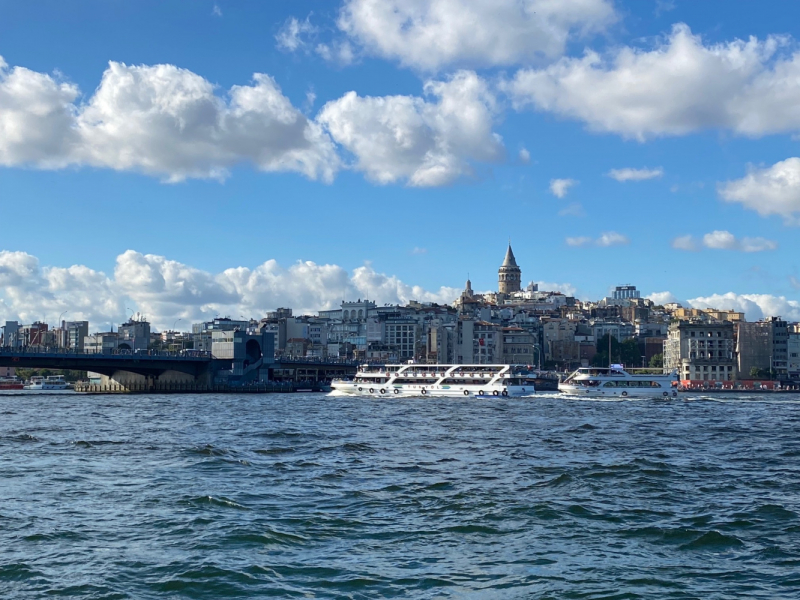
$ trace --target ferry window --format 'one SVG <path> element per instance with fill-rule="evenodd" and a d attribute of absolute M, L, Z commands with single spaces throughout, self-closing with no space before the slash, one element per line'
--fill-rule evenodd
<path fill-rule="evenodd" d="M 616 387 L 617 382 L 606 382 L 603 387 L 609 388 L 610 387 Z"/>

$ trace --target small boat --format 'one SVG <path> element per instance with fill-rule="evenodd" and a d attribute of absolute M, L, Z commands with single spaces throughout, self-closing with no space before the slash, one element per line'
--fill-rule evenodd
<path fill-rule="evenodd" d="M 0 391 L 5 390 L 20 390 L 24 389 L 24 383 L 17 377 L 4 377 L 0 379 Z"/>
<path fill-rule="evenodd" d="M 613 364 L 609 367 L 596 367 L 580 368 L 569 375 L 565 381 L 559 384 L 559 390 L 563 393 L 580 396 L 597 397 L 677 397 L 679 392 L 677 371 L 667 374 L 632 374 L 628 372 L 620 364 Z"/>
<path fill-rule="evenodd" d="M 527 396 L 534 393 L 535 374 L 527 367 L 520 365 L 492 364 L 431 364 L 410 363 L 391 365 L 361 365 L 352 380 L 334 380 L 331 384 L 333 395 L 420 396 L 478 397 L 499 396 Z"/>
<path fill-rule="evenodd" d="M 68 384 L 65 380 L 63 375 L 58 375 L 54 376 L 46 376 L 48 377 L 37 376 L 31 377 L 27 385 L 23 386 L 25 390 L 33 390 L 37 391 L 48 390 L 64 390 L 68 388 Z"/>

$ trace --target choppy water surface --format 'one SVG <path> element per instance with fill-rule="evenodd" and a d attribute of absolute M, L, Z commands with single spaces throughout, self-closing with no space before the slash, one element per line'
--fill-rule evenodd
<path fill-rule="evenodd" d="M 410 399 L 394 401 L 299 395 L 121 397 L 62 395 L 0 395 L 0 598 L 222 598 L 277 597 L 358 598 L 799 598 L 800 586 L 800 405 L 789 396 L 661 401 L 596 402 L 549 397 L 504 400 Z"/>

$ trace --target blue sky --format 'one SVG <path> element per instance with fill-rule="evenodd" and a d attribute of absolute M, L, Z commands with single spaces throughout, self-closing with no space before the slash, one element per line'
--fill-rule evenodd
<path fill-rule="evenodd" d="M 795 163 L 800 128 L 799 6 L 788 2 L 548 0 L 343 0 L 339 2 L 176 1 L 0 1 L 0 196 L 3 222 L 0 318 L 50 318 L 65 309 L 98 322 L 113 321 L 131 305 L 162 323 L 223 313 L 257 313 L 283 304 L 320 309 L 344 295 L 368 295 L 387 302 L 416 298 L 446 301 L 470 274 L 476 290 L 495 289 L 497 269 L 510 236 L 525 279 L 548 282 L 586 298 L 601 298 L 612 286 L 630 282 L 657 298 L 743 307 L 753 315 L 800 312 L 800 159 Z"/>

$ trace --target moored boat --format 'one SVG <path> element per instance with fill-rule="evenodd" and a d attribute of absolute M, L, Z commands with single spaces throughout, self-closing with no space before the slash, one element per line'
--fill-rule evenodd
<path fill-rule="evenodd" d="M 535 375 L 532 370 L 522 365 L 506 365 L 500 364 L 490 365 L 426 364 L 411 363 L 392 365 L 362 365 L 352 380 L 334 380 L 331 384 L 333 395 L 422 396 L 477 397 L 500 396 L 525 396 L 533 394 L 535 390 L 534 383 Z"/>
<path fill-rule="evenodd" d="M 0 379 L 0 391 L 5 390 L 20 390 L 24 389 L 24 385 L 22 381 L 17 377 L 4 377 Z"/>
<path fill-rule="evenodd" d="M 625 370 L 622 365 L 613 364 L 609 367 L 592 367 L 580 368 L 574 372 L 563 382 L 559 384 L 559 391 L 573 395 L 595 397 L 677 397 L 679 392 L 678 387 L 678 377 L 676 371 L 669 374 L 632 374 Z"/>
<path fill-rule="evenodd" d="M 38 391 L 49 390 L 53 391 L 60 390 L 64 390 L 68 388 L 68 384 L 67 383 L 62 375 L 57 375 L 55 376 L 46 376 L 48 377 L 36 376 L 32 377 L 24 387 L 25 390 L 31 390 Z"/>

